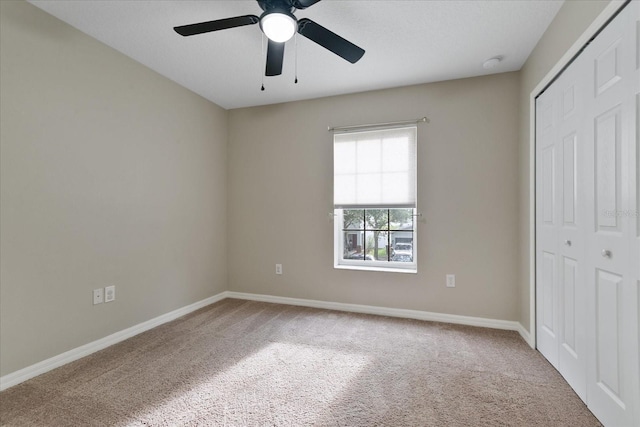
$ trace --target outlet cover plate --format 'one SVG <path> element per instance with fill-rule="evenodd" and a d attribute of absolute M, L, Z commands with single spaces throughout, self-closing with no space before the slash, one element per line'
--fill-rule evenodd
<path fill-rule="evenodd" d="M 105 287 L 104 302 L 111 302 L 115 300 L 115 285 L 113 285 Z"/>
<path fill-rule="evenodd" d="M 93 303 L 94 305 L 101 304 L 104 302 L 103 297 L 103 289 L 101 288 L 97 289 L 94 289 L 93 292 Z"/>
<path fill-rule="evenodd" d="M 446 277 L 446 287 L 455 287 L 455 275 L 453 274 L 447 274 Z"/>

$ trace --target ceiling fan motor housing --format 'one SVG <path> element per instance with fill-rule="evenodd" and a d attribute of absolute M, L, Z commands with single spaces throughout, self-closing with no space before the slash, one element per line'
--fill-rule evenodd
<path fill-rule="evenodd" d="M 256 0 L 262 10 L 266 13 L 277 11 L 286 13 L 287 12 L 291 14 L 296 9 L 291 0 Z"/>
<path fill-rule="evenodd" d="M 321 0 L 257 0 L 258 3 L 261 9 L 266 12 L 270 11 L 274 9 L 287 10 L 292 13 L 295 9 L 302 10 L 307 8 L 311 6 L 320 1 Z"/>

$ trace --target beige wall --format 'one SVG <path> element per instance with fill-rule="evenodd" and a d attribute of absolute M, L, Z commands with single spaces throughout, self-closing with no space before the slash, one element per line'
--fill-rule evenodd
<path fill-rule="evenodd" d="M 229 288 L 234 291 L 409 309 L 509 320 L 518 320 L 518 143 L 518 73 L 496 75 L 261 107 L 232 110 L 229 116 L 229 262 Z M 418 229 L 418 274 L 382 273 L 333 269 L 333 224 L 327 219 L 332 207 L 332 135 L 327 130 L 328 125 L 371 123 L 422 117 L 427 115 L 432 123 L 419 125 L 418 160 L 418 209 L 424 215 Z M 457 274 L 457 288 L 445 288 L 446 273 Z M 274 274 L 275 263 L 283 263 L 284 275 Z"/>
<path fill-rule="evenodd" d="M 27 3 L 4 1 L 0 1 L 0 234 L 0 338 L 0 375 L 6 374 L 220 292 L 226 289 L 226 186 L 227 112 L 76 30 Z M 92 289 L 116 284 L 117 301 L 93 307 Z"/>
<path fill-rule="evenodd" d="M 530 206 L 529 200 L 530 192 L 529 143 L 530 95 L 534 89 L 610 2 L 604 1 L 567 0 L 563 5 L 531 54 L 520 72 L 520 96 L 519 103 L 520 107 L 519 130 L 520 149 L 519 160 L 520 182 L 519 192 L 520 196 L 520 268 L 519 283 L 521 287 L 520 314 L 520 322 L 526 329 L 530 331 L 530 273 L 529 262 L 531 254 L 530 248 L 529 225 L 534 219 L 529 216 Z"/>
<path fill-rule="evenodd" d="M 520 72 L 261 107 L 225 111 L 24 2 L 0 1 L 0 376 L 228 289 L 246 292 L 391 307 L 519 321 L 529 329 L 529 93 L 606 5 L 609 1 L 568 1 L 563 7 Z M 332 208 L 332 147 L 327 125 L 367 123 L 425 116 L 432 121 L 419 127 L 419 209 L 424 215 L 418 227 L 418 274 L 381 273 L 333 269 L 333 227 L 327 215 Z M 112 284 L 117 286 L 116 302 L 91 306 L 91 289 Z M 448 290 L 444 285 L 446 273 L 457 274 L 457 288 Z M 284 275 L 274 275 L 274 263 L 284 264 Z"/>

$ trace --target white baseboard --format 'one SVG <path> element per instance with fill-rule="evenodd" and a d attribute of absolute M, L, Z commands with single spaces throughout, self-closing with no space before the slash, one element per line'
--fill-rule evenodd
<path fill-rule="evenodd" d="M 529 331 L 527 331 L 521 323 L 518 323 L 518 328 L 517 330 L 521 336 L 529 346 L 533 349 L 535 349 L 535 344 Z"/>
<path fill-rule="evenodd" d="M 219 301 L 228 297 L 226 291 L 213 296 L 154 318 L 139 324 L 84 345 L 1 377 L 0 378 L 0 391 L 1 391 L 61 366 L 86 356 L 141 333 L 190 313 L 201 308 Z"/>
<path fill-rule="evenodd" d="M 231 298 L 285 304 L 342 311 L 370 314 L 413 319 L 458 324 L 498 329 L 518 331 L 525 339 L 525 341 L 529 342 L 523 333 L 528 337 L 526 330 L 517 321 L 511 321 L 465 316 L 439 313 L 405 309 L 390 308 L 353 304 L 283 297 L 228 291 L 225 296 Z"/>
<path fill-rule="evenodd" d="M 519 322 L 439 313 L 414 310 L 362 305 L 284 297 L 228 291 L 224 291 L 216 295 L 157 317 L 90 343 L 81 346 L 12 373 L 0 377 L 0 391 L 8 388 L 86 356 L 141 333 L 190 313 L 201 308 L 227 298 L 231 298 L 317 308 L 333 310 L 422 320 L 517 331 L 528 344 L 533 347 L 530 334 Z"/>

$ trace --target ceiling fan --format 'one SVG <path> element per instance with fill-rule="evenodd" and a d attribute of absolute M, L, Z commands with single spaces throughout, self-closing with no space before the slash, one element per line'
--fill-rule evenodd
<path fill-rule="evenodd" d="M 307 18 L 297 19 L 294 15 L 294 10 L 302 10 L 319 2 L 321 0 L 256 0 L 263 12 L 260 17 L 253 15 L 246 15 L 180 26 L 174 27 L 175 32 L 183 36 L 189 36 L 259 23 L 261 29 L 268 39 L 265 76 L 279 76 L 282 72 L 285 42 L 293 37 L 296 31 L 307 38 L 346 60 L 354 64 L 364 55 L 365 51 L 359 47 L 322 26 Z"/>

